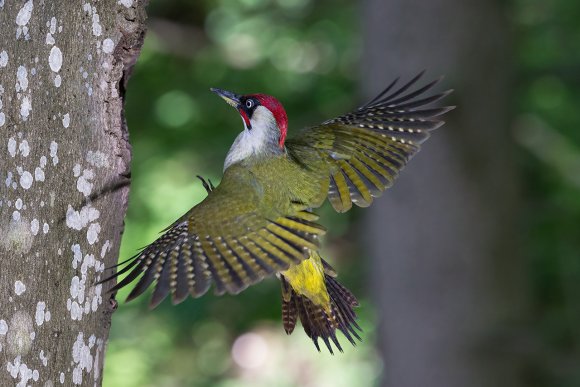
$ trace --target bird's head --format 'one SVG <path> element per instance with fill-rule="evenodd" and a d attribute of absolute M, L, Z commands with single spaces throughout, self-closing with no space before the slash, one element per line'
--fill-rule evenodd
<path fill-rule="evenodd" d="M 251 154 L 268 153 L 278 153 L 283 152 L 287 132 L 288 122 L 285 110 L 280 102 L 275 98 L 271 96 L 263 94 L 254 94 L 240 95 L 227 91 L 215 88 L 210 89 L 217 94 L 230 105 L 237 109 L 242 119 L 244 126 L 244 131 L 239 135 L 231 149 L 228 158 L 235 156 L 236 161 Z M 226 158 L 226 165 L 228 161 Z"/>

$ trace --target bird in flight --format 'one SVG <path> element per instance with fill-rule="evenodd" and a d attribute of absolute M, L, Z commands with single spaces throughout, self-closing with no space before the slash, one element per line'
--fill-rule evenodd
<path fill-rule="evenodd" d="M 235 294 L 273 274 L 281 280 L 282 294 L 282 318 L 285 331 L 292 334 L 298 319 L 320 352 L 318 338 L 333 352 L 332 343 L 342 352 L 336 333 L 338 329 L 354 345 L 360 338 L 354 308 L 359 304 L 354 295 L 336 280 L 336 271 L 319 255 L 319 239 L 326 231 L 313 211 L 327 200 L 337 212 L 347 212 L 353 204 L 366 208 L 393 183 L 402 169 L 434 130 L 445 123 L 439 118 L 454 107 L 427 107 L 448 95 L 451 91 L 427 94 L 438 81 L 430 82 L 421 87 L 416 86 L 422 73 L 398 87 L 398 79 L 368 103 L 349 113 L 303 130 L 287 139 L 288 119 L 282 104 L 274 97 L 263 94 L 240 95 L 220 89 L 211 89 L 239 112 L 244 126 L 226 155 L 223 178 L 217 188 L 201 179 L 208 192 L 207 197 L 164 230 L 161 236 L 133 257 L 117 266 L 121 269 L 101 283 L 129 273 L 109 291 L 115 291 L 137 281 L 126 300 L 133 300 L 153 284 L 154 289 L 150 304 L 153 308 L 170 294 L 174 304 L 182 302 L 189 296 L 196 298 L 206 293 L 212 284 L 216 294 Z"/>

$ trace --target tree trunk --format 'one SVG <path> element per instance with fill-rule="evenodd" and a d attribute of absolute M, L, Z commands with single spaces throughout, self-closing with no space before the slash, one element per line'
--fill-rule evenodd
<path fill-rule="evenodd" d="M 103 276 L 104 268 L 116 264 L 128 195 L 130 149 L 123 111 L 123 94 L 129 71 L 138 54 L 144 35 L 144 0 L 106 0 L 95 2 L 79 2 L 30 0 L 0 1 L 0 138 L 2 142 L 0 159 L 0 386 L 100 385 L 105 347 L 114 303 L 102 285 L 94 285 Z"/>
<path fill-rule="evenodd" d="M 518 386 L 517 361 L 505 355 L 509 348 L 501 347 L 499 337 L 502 324 L 518 314 L 522 284 L 518 274 L 524 272 L 514 250 L 516 244 L 517 188 L 508 129 L 510 69 L 508 32 L 500 2 L 449 0 L 420 1 L 414 0 L 366 0 L 364 8 L 363 21 L 366 46 L 363 54 L 366 95 L 376 92 L 396 75 L 408 79 L 424 68 L 428 69 L 426 81 L 447 73 L 443 86 L 457 89 L 446 104 L 457 104 L 458 108 L 446 116 L 448 124 L 436 132 L 402 174 L 397 184 L 376 202 L 374 210 L 367 213 L 368 243 L 372 257 L 371 286 L 379 312 L 379 344 L 385 363 L 383 385 L 400 387 L 413 386 L 447 387 Z"/>

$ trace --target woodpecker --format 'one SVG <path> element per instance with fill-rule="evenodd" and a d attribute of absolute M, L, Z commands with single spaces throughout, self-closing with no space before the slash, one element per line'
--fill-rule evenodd
<path fill-rule="evenodd" d="M 393 183 L 401 170 L 429 136 L 431 131 L 443 125 L 441 116 L 454 107 L 426 107 L 448 95 L 452 90 L 424 96 L 439 80 L 416 87 L 422 73 L 398 87 L 398 78 L 375 98 L 352 112 L 305 129 L 292 138 L 287 138 L 288 120 L 282 104 L 274 97 L 263 94 L 240 95 L 220 89 L 210 89 L 238 111 L 242 119 L 243 127 L 227 154 L 223 169 L 223 177 L 217 188 L 201 179 L 208 193 L 207 197 L 164 230 L 161 236 L 132 258 L 118 265 L 120 270 L 102 282 L 129 273 L 110 290 L 114 292 L 140 278 L 126 300 L 133 300 L 154 283 L 150 306 L 154 308 L 171 293 L 173 304 L 181 303 L 189 296 L 196 298 L 206 293 L 213 283 L 215 294 L 235 294 L 273 274 L 281 280 L 282 294 L 282 319 L 286 334 L 292 334 L 298 318 L 319 352 L 319 338 L 333 354 L 332 343 L 342 353 L 342 348 L 336 334 L 337 329 L 354 345 L 360 337 L 354 309 L 359 304 L 354 295 L 336 280 L 337 273 L 319 254 L 319 239 L 326 231 L 313 211 L 328 199 L 334 210 L 341 213 L 350 210 L 352 206 L 367 207 Z"/>

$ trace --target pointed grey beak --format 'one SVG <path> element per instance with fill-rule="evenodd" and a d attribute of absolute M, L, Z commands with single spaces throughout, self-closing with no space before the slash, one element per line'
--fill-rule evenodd
<path fill-rule="evenodd" d="M 218 95 L 227 102 L 227 103 L 237 109 L 240 103 L 240 96 L 232 92 L 216 88 L 211 88 L 210 90 Z"/>

